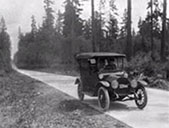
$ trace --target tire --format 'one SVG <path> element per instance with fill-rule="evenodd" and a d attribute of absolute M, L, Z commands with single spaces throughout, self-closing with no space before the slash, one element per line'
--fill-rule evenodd
<path fill-rule="evenodd" d="M 98 91 L 98 103 L 99 107 L 103 109 L 104 110 L 108 110 L 110 105 L 110 99 L 109 94 L 107 89 L 103 87 L 100 87 Z"/>
<path fill-rule="evenodd" d="M 77 92 L 79 100 L 82 101 L 84 100 L 84 93 L 82 91 L 82 84 L 80 82 L 78 85 Z"/>
<path fill-rule="evenodd" d="M 139 86 L 136 90 L 135 95 L 135 102 L 136 104 L 139 109 L 143 109 L 147 104 L 148 99 L 146 91 L 144 87 L 143 86 Z"/>

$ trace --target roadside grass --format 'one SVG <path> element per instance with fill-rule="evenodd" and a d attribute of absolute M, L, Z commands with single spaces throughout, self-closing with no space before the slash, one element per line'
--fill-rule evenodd
<path fill-rule="evenodd" d="M 59 91 L 43 83 L 38 81 L 16 72 L 12 72 L 14 73 L 4 75 L 0 75 L 0 128 L 129 128 L 129 126 L 109 116 L 99 112 L 95 110 L 89 106 L 71 97 L 66 94 Z"/>

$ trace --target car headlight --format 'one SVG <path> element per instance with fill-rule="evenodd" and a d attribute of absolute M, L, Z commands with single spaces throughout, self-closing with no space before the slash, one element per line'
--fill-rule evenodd
<path fill-rule="evenodd" d="M 104 75 L 103 74 L 99 74 L 99 79 L 103 79 Z"/>
<path fill-rule="evenodd" d="M 136 88 L 137 86 L 137 82 L 134 78 L 131 82 L 131 87 Z"/>
<path fill-rule="evenodd" d="M 124 78 L 128 78 L 128 75 L 125 71 L 124 76 Z"/>
<path fill-rule="evenodd" d="M 117 80 L 113 80 L 111 83 L 111 85 L 113 89 L 117 89 L 118 88 L 118 84 Z"/>

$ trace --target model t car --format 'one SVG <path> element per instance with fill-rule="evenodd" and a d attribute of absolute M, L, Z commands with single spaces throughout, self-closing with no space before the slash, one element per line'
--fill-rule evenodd
<path fill-rule="evenodd" d="M 110 109 L 109 108 L 111 100 L 112 101 L 118 101 L 135 100 L 136 105 L 139 109 L 143 109 L 146 106 L 147 102 L 147 94 L 144 86 L 148 84 L 146 82 L 142 80 L 140 75 L 134 77 L 134 75 L 129 75 L 129 73 L 125 72 L 124 69 L 124 62 L 125 56 L 124 54 L 112 53 L 81 53 L 76 55 L 76 59 L 78 63 L 79 67 L 80 74 L 80 78 L 77 78 L 75 82 L 78 85 L 77 90 L 78 96 L 80 100 L 83 100 L 85 95 L 93 96 L 98 97 L 98 103 L 100 107 L 104 110 Z"/>

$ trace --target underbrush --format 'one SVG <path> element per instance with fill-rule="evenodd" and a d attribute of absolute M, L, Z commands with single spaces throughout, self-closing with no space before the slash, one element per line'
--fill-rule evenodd
<path fill-rule="evenodd" d="M 166 90 L 169 90 L 169 81 L 168 83 L 169 77 L 169 61 L 163 62 L 161 62 L 159 57 L 157 54 L 156 60 L 152 60 L 151 53 L 139 53 L 127 64 L 127 68 L 130 70 L 137 71 L 139 73 L 144 73 L 147 79 L 148 84 L 149 82 L 149 87 L 158 88 Z"/>

